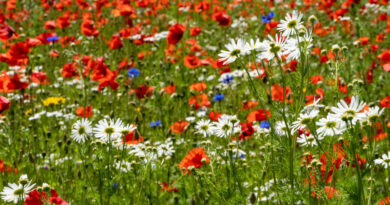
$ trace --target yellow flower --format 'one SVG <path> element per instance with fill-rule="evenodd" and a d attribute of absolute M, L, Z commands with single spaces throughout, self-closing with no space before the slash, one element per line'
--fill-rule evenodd
<path fill-rule="evenodd" d="M 62 97 L 49 97 L 44 100 L 43 101 L 44 106 L 48 107 L 47 106 L 55 105 L 64 104 L 66 101 L 66 99 Z"/>
<path fill-rule="evenodd" d="M 25 114 L 26 116 L 30 116 L 28 115 L 32 114 L 32 109 L 30 109 L 26 111 Z"/>

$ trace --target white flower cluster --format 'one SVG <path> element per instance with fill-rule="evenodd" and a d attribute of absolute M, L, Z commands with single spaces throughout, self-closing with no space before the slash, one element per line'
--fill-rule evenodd
<path fill-rule="evenodd" d="M 227 50 L 222 50 L 219 54 L 220 59 L 225 65 L 233 62 L 241 57 L 255 52 L 257 56 L 257 61 L 266 60 L 271 61 L 276 58 L 280 59 L 284 56 L 287 56 L 287 60 L 295 60 L 300 58 L 301 52 L 306 52 L 307 54 L 312 45 L 312 33 L 306 30 L 307 29 L 303 26 L 302 15 L 296 11 L 291 14 L 287 14 L 284 21 L 283 19 L 277 28 L 281 35 L 277 35 L 274 37 L 268 35 L 268 39 L 261 42 L 259 39 L 252 39 L 248 42 L 242 39 L 235 40 L 231 38 L 230 43 L 225 45 Z M 297 35 L 303 30 L 304 35 Z"/>
<path fill-rule="evenodd" d="M 121 144 L 123 144 L 123 140 L 122 136 L 132 132 L 136 129 L 136 126 L 132 124 L 128 125 L 123 123 L 120 119 L 115 120 L 111 119 L 101 119 L 92 129 L 92 125 L 90 121 L 84 118 L 79 120 L 73 125 L 72 134 L 72 138 L 79 143 L 83 143 L 87 140 L 88 136 L 93 135 L 94 139 L 100 141 L 104 143 L 109 143 L 120 147 Z"/>
<path fill-rule="evenodd" d="M 327 136 L 337 136 L 343 134 L 348 128 L 352 128 L 355 124 L 359 122 L 363 125 L 370 125 L 376 122 L 383 112 L 384 111 L 377 106 L 369 107 L 365 110 L 366 103 L 359 101 L 359 97 L 353 96 L 349 105 L 343 99 L 335 106 L 330 108 L 331 111 L 324 117 L 317 119 L 320 113 L 319 108 L 324 106 L 317 103 L 320 99 L 314 101 L 314 103 L 304 108 L 301 112 L 297 120 L 292 123 L 291 130 L 292 133 L 298 132 L 301 136 L 296 141 L 303 146 L 312 145 L 318 145 L 312 133 L 304 131 L 311 128 L 316 128 L 315 133 L 318 140 L 322 140 Z M 284 129 L 276 123 L 276 129 L 287 130 Z M 284 133 L 280 132 L 280 135 L 285 135 Z"/>
<path fill-rule="evenodd" d="M 241 129 L 240 122 L 237 117 L 238 116 L 232 115 L 226 115 L 224 114 L 219 118 L 217 122 L 211 122 L 210 120 L 206 120 L 202 119 L 197 122 L 195 126 L 196 132 L 198 134 L 203 135 L 203 137 L 212 136 L 214 135 L 221 138 L 231 137 L 231 136 L 240 132 L 241 132 Z"/>

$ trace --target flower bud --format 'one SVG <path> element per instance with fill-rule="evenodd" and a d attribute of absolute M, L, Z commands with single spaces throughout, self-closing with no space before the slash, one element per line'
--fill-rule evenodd
<path fill-rule="evenodd" d="M 332 45 L 332 48 L 331 48 L 334 53 L 338 53 L 340 50 L 341 49 L 339 45 L 337 44 Z"/>
<path fill-rule="evenodd" d="M 316 16 L 315 15 L 311 15 L 311 17 L 310 15 L 308 19 L 310 23 L 314 25 L 315 24 L 319 21 L 318 20 Z"/>

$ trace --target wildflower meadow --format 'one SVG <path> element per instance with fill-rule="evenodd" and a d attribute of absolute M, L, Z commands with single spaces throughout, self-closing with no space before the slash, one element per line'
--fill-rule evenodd
<path fill-rule="evenodd" d="M 96 0 L 0 0 L 0 204 L 36 205 L 197 204 L 327 204 L 390 205 L 390 200 L 390 51 L 390 6 L 387 0 Z"/>

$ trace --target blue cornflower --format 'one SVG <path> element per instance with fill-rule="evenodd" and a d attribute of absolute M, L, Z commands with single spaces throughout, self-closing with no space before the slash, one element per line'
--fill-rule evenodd
<path fill-rule="evenodd" d="M 226 77 L 221 81 L 224 83 L 229 84 L 233 82 L 234 78 L 232 75 L 226 75 Z"/>
<path fill-rule="evenodd" d="M 225 94 L 216 94 L 213 99 L 213 101 L 217 101 L 218 102 L 223 100 L 225 96 L 223 95 Z"/>
<path fill-rule="evenodd" d="M 264 16 L 263 14 L 262 18 L 262 22 L 265 23 L 270 23 L 272 19 L 275 15 L 275 13 L 273 12 L 271 12 L 267 15 L 269 16 Z"/>
<path fill-rule="evenodd" d="M 129 69 L 128 71 L 128 75 L 130 78 L 134 78 L 138 76 L 139 76 L 140 72 L 138 69 L 133 67 L 134 68 Z"/>
<path fill-rule="evenodd" d="M 50 42 L 54 42 L 59 40 L 59 37 L 57 36 L 53 36 L 51 37 L 47 37 L 46 40 Z"/>
<path fill-rule="evenodd" d="M 259 126 L 261 128 L 269 129 L 270 127 L 269 123 L 267 122 L 269 121 L 262 121 Z"/>
<path fill-rule="evenodd" d="M 112 188 L 114 190 L 116 190 L 118 187 L 119 186 L 118 183 L 114 182 L 113 181 Z"/>
<path fill-rule="evenodd" d="M 161 122 L 162 121 L 158 120 L 154 122 L 149 122 L 149 126 L 153 128 L 154 127 L 161 126 Z"/>
<path fill-rule="evenodd" d="M 234 150 L 233 156 L 233 160 L 237 159 L 235 158 L 238 157 L 238 159 L 245 159 L 246 157 L 246 153 L 243 151 L 239 149 L 234 149 L 233 152 Z"/>

